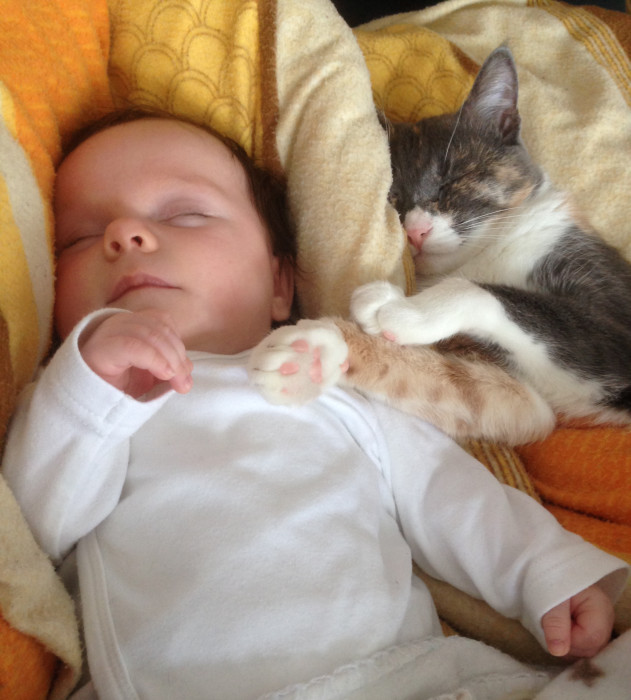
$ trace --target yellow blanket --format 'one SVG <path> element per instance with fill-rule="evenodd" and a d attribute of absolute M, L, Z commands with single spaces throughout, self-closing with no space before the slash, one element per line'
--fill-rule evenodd
<path fill-rule="evenodd" d="M 300 293 L 306 315 L 345 314 L 352 288 L 366 281 L 385 277 L 411 290 L 412 275 L 399 222 L 386 200 L 390 176 L 387 142 L 375 115 L 373 101 L 399 119 L 414 119 L 456 108 L 469 86 L 480 62 L 498 44 L 508 42 L 519 65 L 524 137 L 536 159 L 587 208 L 594 224 L 631 259 L 630 208 L 627 165 L 631 160 L 631 27 L 627 15 L 540 0 L 448 1 L 420 12 L 386 18 L 351 32 L 327 0 L 178 0 L 108 0 L 9 0 L 5 0 L 0 17 L 0 227 L 0 440 L 20 390 L 45 355 L 50 341 L 53 269 L 50 208 L 54 168 L 65 136 L 117 102 L 155 105 L 214 125 L 239 140 L 262 164 L 286 171 L 291 203 L 299 229 Z M 0 608 L 7 624 L 0 622 L 0 698 L 44 697 L 52 674 L 51 657 L 62 660 L 51 697 L 65 697 L 79 676 L 80 652 L 72 606 L 46 558 L 39 552 L 8 490 L 0 479 Z M 470 447 L 502 479 L 551 501 L 563 522 L 608 549 L 631 557 L 631 518 L 625 498 L 607 495 L 615 507 L 603 510 L 601 502 L 567 499 L 573 462 L 582 451 L 560 434 L 521 453 L 526 468 L 515 452 L 477 443 Z M 432 584 L 442 615 L 462 631 L 488 639 L 520 657 L 537 658 L 537 650 L 518 625 L 507 625 L 439 584 Z M 631 468 L 629 434 L 584 432 L 577 436 L 590 444 L 581 461 L 600 460 L 602 472 L 628 478 Z M 618 607 L 618 627 L 631 626 L 629 595 Z M 39 689 L 25 687 L 25 679 L 34 678 L 33 667 L 18 669 L 29 658 L 41 672 Z M 615 462 L 607 454 L 613 439 L 623 446 Z M 607 487 L 615 495 L 623 482 L 613 480 Z M 615 519 L 613 532 L 603 518 Z"/>

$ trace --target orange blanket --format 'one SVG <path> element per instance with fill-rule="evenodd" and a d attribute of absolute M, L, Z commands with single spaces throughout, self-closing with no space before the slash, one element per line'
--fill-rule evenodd
<path fill-rule="evenodd" d="M 631 562 L 631 430 L 612 427 L 593 428 L 560 428 L 544 441 L 521 447 L 517 450 L 538 493 L 547 507 L 565 527 L 576 532 L 606 550 Z"/>

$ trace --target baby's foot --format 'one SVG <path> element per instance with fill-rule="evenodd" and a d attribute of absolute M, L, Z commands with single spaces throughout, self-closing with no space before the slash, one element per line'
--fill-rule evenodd
<path fill-rule="evenodd" d="M 335 385 L 348 367 L 348 348 L 341 332 L 334 322 L 325 320 L 320 321 L 302 320 L 296 325 L 278 328 L 260 342 L 252 351 L 248 368 L 252 382 L 269 402 L 275 404 L 303 404 L 317 397 L 329 387 Z"/>

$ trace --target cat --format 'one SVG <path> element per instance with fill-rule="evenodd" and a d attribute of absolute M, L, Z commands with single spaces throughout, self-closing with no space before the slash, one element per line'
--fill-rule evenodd
<path fill-rule="evenodd" d="M 478 438 L 515 445 L 544 437 L 554 428 L 556 414 L 568 419 L 586 418 L 593 422 L 631 422 L 631 313 L 627 305 L 631 295 L 631 266 L 578 220 L 566 195 L 556 189 L 529 156 L 520 139 L 520 119 L 517 107 L 517 74 L 510 50 L 501 46 L 487 58 L 459 112 L 423 119 L 416 124 L 393 124 L 382 118 L 390 143 L 393 179 L 389 197 L 406 231 L 417 273 L 418 295 L 406 298 L 401 290 L 385 282 L 372 283 L 356 289 L 351 301 L 351 321 L 302 321 L 298 326 L 278 329 L 255 350 L 250 361 L 253 379 L 270 401 L 300 404 L 336 382 L 354 387 L 428 420 L 456 439 Z"/>
<path fill-rule="evenodd" d="M 372 283 L 356 290 L 351 301 L 351 314 L 368 333 L 381 334 L 404 345 L 429 345 L 461 333 L 500 351 L 506 370 L 534 388 L 564 420 L 587 420 L 594 423 L 631 423 L 631 265 L 588 226 L 575 211 L 567 195 L 554 187 L 546 174 L 531 159 L 520 138 L 517 71 L 509 48 L 500 46 L 485 61 L 462 108 L 456 113 L 426 119 L 416 124 L 387 124 L 393 173 L 390 201 L 398 212 L 412 251 L 420 293 L 406 299 L 394 286 L 382 282 Z"/>

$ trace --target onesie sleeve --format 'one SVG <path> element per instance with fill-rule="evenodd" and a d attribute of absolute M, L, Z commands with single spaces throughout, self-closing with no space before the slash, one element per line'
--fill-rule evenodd
<path fill-rule="evenodd" d="M 396 505 L 399 524 L 417 564 L 428 574 L 448 582 L 472 596 L 483 599 L 502 614 L 519 620 L 546 646 L 540 622 L 546 611 L 598 581 L 614 602 L 623 590 L 628 574 L 626 563 L 608 554 L 561 527 L 557 520 L 532 498 L 516 489 L 501 483 L 481 464 L 433 426 L 384 406 L 377 411 L 389 450 L 389 478 Z"/>
<path fill-rule="evenodd" d="M 60 560 L 78 540 L 104 519 L 118 502 L 127 471 L 130 436 L 159 409 L 168 398 L 171 392 L 147 401 L 133 399 L 100 378 L 84 363 L 78 348 L 78 339 L 82 331 L 97 318 L 112 311 L 108 310 L 94 313 L 84 319 L 62 345 L 35 383 L 28 386 L 21 394 L 16 412 L 11 421 L 2 466 L 3 475 L 14 493 L 39 544 L 54 561 Z"/>

